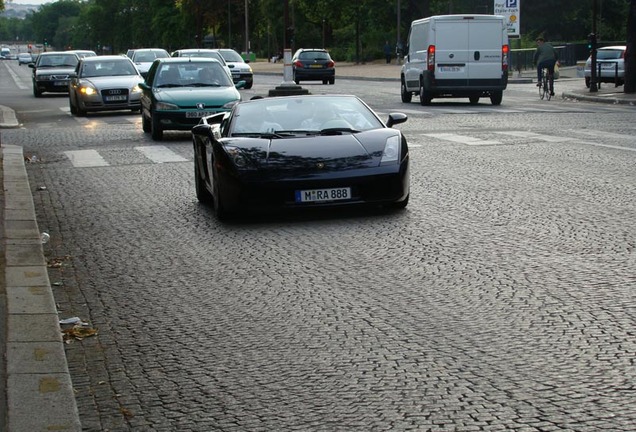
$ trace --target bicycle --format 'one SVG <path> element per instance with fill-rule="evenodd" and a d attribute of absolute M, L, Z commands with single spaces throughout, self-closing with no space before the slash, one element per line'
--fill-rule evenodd
<path fill-rule="evenodd" d="M 539 88 L 539 95 L 541 100 L 546 99 L 549 101 L 551 98 L 551 94 L 549 85 L 550 81 L 551 75 L 548 68 L 542 68 L 542 79 L 539 83 L 538 90 Z"/>

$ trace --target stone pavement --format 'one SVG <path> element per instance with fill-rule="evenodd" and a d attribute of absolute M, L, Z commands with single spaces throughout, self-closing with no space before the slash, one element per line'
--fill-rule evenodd
<path fill-rule="evenodd" d="M 0 390 L 0 425 L 0 430 L 11 432 L 66 431 L 82 431 L 64 349 L 61 330 L 50 283 L 35 214 L 31 187 L 29 183 L 22 148 L 3 142 L 0 133 L 0 207 L 2 219 L 0 223 L 0 252 L 5 256 L 0 262 L 0 308 L 6 308 L 5 320 L 0 320 L 0 340 L 5 346 L 6 371 L 0 370 L 0 382 L 6 383 L 6 388 Z M 382 63 L 363 64 L 341 63 L 336 64 L 337 78 L 384 81 L 399 81 L 400 65 Z M 636 105 L 636 94 L 624 94 L 611 85 L 604 84 L 597 93 L 589 93 L 580 77 L 581 90 L 563 93 L 561 97 L 603 103 Z M 256 75 L 283 75 L 283 63 L 253 62 L 252 67 Z M 0 106 L 0 128 L 20 127 L 14 112 L 8 107 Z M 528 71 L 510 78 L 510 83 L 532 83 L 533 71 Z M 562 78 L 576 78 L 576 71 L 572 68 L 562 68 Z"/>

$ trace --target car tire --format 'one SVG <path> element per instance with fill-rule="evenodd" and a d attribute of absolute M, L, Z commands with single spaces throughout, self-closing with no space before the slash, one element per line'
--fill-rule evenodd
<path fill-rule="evenodd" d="M 196 156 L 196 149 L 195 152 L 194 170 L 195 182 L 195 186 L 196 196 L 199 202 L 205 204 L 209 204 L 213 203 L 213 197 L 207 189 L 205 185 L 204 179 L 202 178 L 201 173 L 199 166 L 198 156 Z"/>
<path fill-rule="evenodd" d="M 151 136 L 153 140 L 157 141 L 161 141 L 163 138 L 163 129 L 162 129 L 158 118 L 154 115 L 152 115 L 151 120 L 150 129 Z"/>
<path fill-rule="evenodd" d="M 33 89 L 33 93 L 36 98 L 41 97 L 42 93 L 42 92 L 37 89 L 38 88 L 34 86 Z"/>
<path fill-rule="evenodd" d="M 430 105 L 431 101 L 432 101 L 432 97 L 429 92 L 427 92 L 424 88 L 423 83 L 420 83 L 419 96 L 420 100 L 420 104 L 424 106 Z"/>
<path fill-rule="evenodd" d="M 142 119 L 142 129 L 144 133 L 151 133 L 151 125 L 150 120 L 142 113 L 141 115 Z"/>
<path fill-rule="evenodd" d="M 470 96 L 469 99 L 470 104 L 473 105 L 477 105 L 480 99 L 480 97 L 478 96 Z"/>
<path fill-rule="evenodd" d="M 329 79 L 329 83 L 330 85 L 334 85 L 335 83 L 335 77 L 333 77 Z"/>
<path fill-rule="evenodd" d="M 412 93 L 408 91 L 407 92 L 406 86 L 404 81 L 402 79 L 401 86 L 401 99 L 403 103 L 410 103 L 412 100 Z"/>
<path fill-rule="evenodd" d="M 246 81 L 246 84 L 244 88 L 247 89 L 251 89 L 253 85 L 253 81 Z"/>
<path fill-rule="evenodd" d="M 69 105 L 70 111 L 72 115 L 77 115 L 77 110 L 75 106 L 72 101 L 72 99 L 69 95 Z"/>
<path fill-rule="evenodd" d="M 322 84 L 324 85 L 328 84 L 328 81 L 330 80 L 326 79 L 322 79 Z"/>
<path fill-rule="evenodd" d="M 213 183 L 213 192 L 212 196 L 215 215 L 218 220 L 224 222 L 232 219 L 233 213 L 227 210 L 222 196 L 219 189 L 219 182 L 215 179 Z M 214 172 L 210 174 L 214 176 Z"/>
<path fill-rule="evenodd" d="M 501 104 L 503 95 L 503 91 L 499 90 L 501 91 L 496 91 L 492 92 L 490 96 L 491 104 L 497 106 Z"/>

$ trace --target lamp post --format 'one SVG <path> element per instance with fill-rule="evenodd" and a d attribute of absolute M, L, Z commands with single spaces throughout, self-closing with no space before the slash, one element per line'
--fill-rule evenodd
<path fill-rule="evenodd" d="M 245 54 L 249 56 L 250 45 L 249 40 L 249 24 L 248 19 L 249 15 L 248 4 L 248 0 L 245 0 Z"/>
<path fill-rule="evenodd" d="M 592 9 L 592 33 L 589 37 L 591 46 L 591 67 L 590 88 L 590 92 L 598 92 L 597 79 L 598 79 L 596 70 L 597 66 L 597 52 L 596 48 L 598 36 L 597 33 L 597 0 L 593 0 Z"/>

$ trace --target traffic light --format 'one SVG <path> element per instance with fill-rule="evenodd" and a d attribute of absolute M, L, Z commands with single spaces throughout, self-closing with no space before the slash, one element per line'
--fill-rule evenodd
<path fill-rule="evenodd" d="M 588 36 L 588 44 L 587 46 L 589 51 L 596 49 L 597 37 L 595 33 L 590 33 Z"/>

